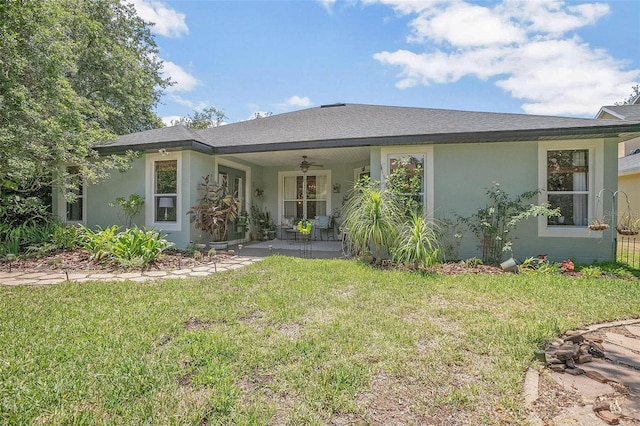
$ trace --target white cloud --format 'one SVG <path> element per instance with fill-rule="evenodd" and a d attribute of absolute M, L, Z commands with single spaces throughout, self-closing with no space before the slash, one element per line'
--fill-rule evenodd
<path fill-rule="evenodd" d="M 601 106 L 623 99 L 640 76 L 640 69 L 628 70 L 624 62 L 617 60 L 601 49 L 595 49 L 570 32 L 593 23 L 610 12 L 608 6 L 594 3 L 568 6 L 562 0 L 508 0 L 488 6 L 473 4 L 467 1 L 455 1 L 417 4 L 413 2 L 400 0 L 378 0 L 394 7 L 395 12 L 412 16 L 409 41 L 422 44 L 423 51 L 402 49 L 377 53 L 372 57 L 383 64 L 399 68 L 397 87 L 403 90 L 417 85 L 448 84 L 469 76 L 491 81 L 513 97 L 524 101 L 522 108 L 526 113 L 593 116 Z"/>
<path fill-rule="evenodd" d="M 152 31 L 163 36 L 170 37 L 179 37 L 184 34 L 188 34 L 189 30 L 185 21 L 186 15 L 175 10 L 169 7 L 160 1 L 152 0 L 131 0 L 139 16 L 145 21 L 153 23 Z"/>
<path fill-rule="evenodd" d="M 200 83 L 194 76 L 186 71 L 180 66 L 170 61 L 164 61 L 161 72 L 164 78 L 170 77 L 174 84 L 166 89 L 167 92 L 181 92 L 190 91 L 197 87 Z"/>
<path fill-rule="evenodd" d="M 162 117 L 161 119 L 164 125 L 167 126 L 172 126 L 174 121 L 179 121 L 179 120 L 184 117 L 177 115 L 172 115 L 174 116 L 170 116 Z"/>
<path fill-rule="evenodd" d="M 208 102 L 204 101 L 193 101 L 174 94 L 170 95 L 171 100 L 179 104 L 186 106 L 195 111 L 201 111 L 208 107 Z"/>
<path fill-rule="evenodd" d="M 306 97 L 295 96 L 291 96 L 291 97 L 287 99 L 281 104 L 280 105 L 284 107 L 307 107 L 313 104 L 310 98 Z"/>
<path fill-rule="evenodd" d="M 455 3 L 444 9 L 435 8 L 429 11 L 425 11 L 412 21 L 413 35 L 409 40 L 420 42 L 430 38 L 438 44 L 445 42 L 455 46 L 464 47 L 499 44 L 508 44 L 525 41 L 526 35 L 525 30 L 519 28 L 506 17 L 495 13 L 490 8 L 462 2 Z"/>
<path fill-rule="evenodd" d="M 336 0 L 317 0 L 323 7 L 328 12 L 332 12 L 334 4 L 335 4 Z"/>

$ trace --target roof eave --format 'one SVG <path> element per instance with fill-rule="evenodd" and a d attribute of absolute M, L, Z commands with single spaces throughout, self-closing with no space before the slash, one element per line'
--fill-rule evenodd
<path fill-rule="evenodd" d="M 512 130 L 506 131 L 468 132 L 457 133 L 406 135 L 360 138 L 327 139 L 244 145 L 213 147 L 213 154 L 236 154 L 254 152 L 263 152 L 298 149 L 327 148 L 390 145 L 405 145 L 425 143 L 437 144 L 450 143 L 471 143 L 524 141 L 554 139 L 563 137 L 584 138 L 607 137 L 616 137 L 623 132 L 630 132 L 640 134 L 640 124 L 563 129 Z"/>
<path fill-rule="evenodd" d="M 102 154 L 119 154 L 128 151 L 150 151 L 164 149 L 183 149 L 192 150 L 208 154 L 212 154 L 212 147 L 196 140 L 183 140 L 179 141 L 156 142 L 130 145 L 108 145 L 96 146 L 95 150 Z"/>

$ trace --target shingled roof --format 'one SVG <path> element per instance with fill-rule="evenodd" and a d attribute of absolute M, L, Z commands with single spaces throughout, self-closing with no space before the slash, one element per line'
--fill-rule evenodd
<path fill-rule="evenodd" d="M 267 151 L 286 149 L 318 148 L 423 143 L 454 143 L 545 139 L 571 136 L 576 137 L 595 135 L 610 136 L 629 132 L 640 133 L 640 123 L 616 120 L 603 120 L 515 114 L 462 111 L 437 109 L 351 104 L 334 104 L 291 112 L 197 131 L 178 126 L 156 129 L 124 136 L 101 148 L 108 150 L 129 148 L 141 149 L 184 146 L 219 153 L 233 153 Z"/>
<path fill-rule="evenodd" d="M 622 105 L 606 106 L 602 107 L 597 117 L 605 116 L 606 113 L 620 120 L 627 121 L 640 121 L 640 104 L 627 105 Z"/>

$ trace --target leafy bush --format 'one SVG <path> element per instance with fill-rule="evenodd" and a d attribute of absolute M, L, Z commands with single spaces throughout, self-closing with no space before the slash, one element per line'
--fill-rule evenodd
<path fill-rule="evenodd" d="M 101 262 L 110 257 L 111 246 L 114 239 L 119 230 L 119 226 L 115 225 L 104 229 L 92 230 L 86 227 L 83 228 L 82 246 L 92 254 L 92 261 Z"/>
<path fill-rule="evenodd" d="M 85 228 L 83 247 L 91 253 L 93 261 L 111 263 L 126 267 L 143 267 L 152 264 L 165 249 L 173 245 L 161 236 L 157 231 L 144 228 L 132 227 L 120 233 L 117 224 L 102 230 L 95 231 Z"/>
<path fill-rule="evenodd" d="M 132 225 L 134 217 L 140 213 L 145 202 L 144 197 L 137 194 L 131 194 L 128 199 L 121 197 L 117 197 L 115 201 L 108 203 L 111 208 L 119 207 L 118 216 L 126 228 L 130 228 Z"/>
<path fill-rule="evenodd" d="M 393 256 L 395 261 L 401 262 L 418 267 L 419 266 L 427 267 L 435 265 L 439 260 L 440 256 L 440 252 L 437 233 L 434 224 L 430 223 L 422 216 L 414 212 L 409 221 L 407 221 L 400 234 L 393 250 Z"/>
<path fill-rule="evenodd" d="M 500 188 L 500 184 L 494 182 L 491 188 L 485 189 L 490 202 L 485 207 L 479 208 L 471 217 L 458 217 L 460 222 L 466 225 L 469 229 L 479 240 L 479 247 L 482 251 L 482 261 L 489 264 L 499 264 L 503 257 L 503 252 L 512 250 L 509 235 L 516 227 L 519 222 L 533 216 L 560 216 L 559 209 L 552 209 L 547 205 L 525 204 L 525 200 L 533 198 L 539 191 L 527 191 L 517 196 L 512 197 Z"/>
<path fill-rule="evenodd" d="M 82 242 L 81 239 L 84 232 L 81 227 L 74 225 L 60 225 L 54 229 L 50 236 L 51 242 L 58 250 L 74 250 L 80 247 Z"/>
<path fill-rule="evenodd" d="M 50 244 L 51 235 L 56 229 L 60 227 L 60 224 L 50 218 L 44 218 L 39 221 L 28 221 L 18 225 L 14 225 L 7 223 L 0 224 L 0 255 L 6 255 L 8 252 L 16 255 L 26 252 L 28 248 L 42 246 L 46 244 Z"/>
<path fill-rule="evenodd" d="M 145 266 L 153 263 L 160 253 L 173 244 L 160 236 L 159 232 L 142 228 L 134 227 L 115 235 L 111 247 L 111 252 L 116 262 L 122 266 L 126 266 L 127 262 L 133 262 L 137 266 Z"/>

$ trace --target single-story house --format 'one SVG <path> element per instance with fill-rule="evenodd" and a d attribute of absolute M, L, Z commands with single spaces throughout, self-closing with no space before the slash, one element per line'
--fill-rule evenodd
<path fill-rule="evenodd" d="M 106 206 L 117 197 L 136 193 L 145 196 L 145 210 L 134 223 L 161 230 L 181 249 L 191 242 L 206 242 L 209 238 L 193 227 L 186 213 L 198 198 L 197 185 L 206 174 L 225 179 L 238 194 L 244 209 L 255 203 L 279 222 L 295 217 L 336 216 L 338 224 L 341 207 L 352 183 L 364 174 L 383 183 L 398 159 L 409 157 L 423 169 L 421 198 L 425 214 L 436 220 L 470 216 L 487 203 L 486 189 L 498 182 L 503 190 L 512 195 L 539 189 L 539 196 L 532 203 L 548 202 L 563 209 L 561 218 L 533 218 L 521 223 L 513 241 L 514 256 L 519 259 L 544 253 L 554 260 L 573 258 L 580 262 L 610 259 L 614 256 L 615 217 L 606 217 L 612 210 L 613 197 L 602 195 L 617 191 L 618 143 L 640 136 L 640 121 L 590 119 L 340 103 L 322 106 L 201 130 L 173 126 L 126 135 L 97 149 L 105 154 L 134 150 L 144 153 L 127 173 L 116 173 L 105 183 L 84 187 L 82 195 L 74 205 L 69 205 L 60 197 L 55 197 L 54 210 L 67 220 L 78 219 L 88 226 L 118 224 L 117 211 Z M 480 257 L 478 242 L 468 231 L 459 244 L 459 258 Z M 593 219 L 608 219 L 612 226 L 606 231 L 592 231 L 587 226 Z M 228 238 L 234 242 L 247 238 L 246 230 L 240 227 Z M 303 160 L 316 165 L 302 164 Z"/>
<path fill-rule="evenodd" d="M 640 154 L 640 136 L 633 139 L 624 141 L 619 144 L 618 155 L 618 187 L 619 193 L 617 197 L 618 213 L 618 218 L 626 212 L 630 211 L 636 218 L 640 219 Z M 630 104 L 624 105 L 602 106 L 595 119 L 614 120 L 636 122 L 640 121 L 640 95 Z"/>

